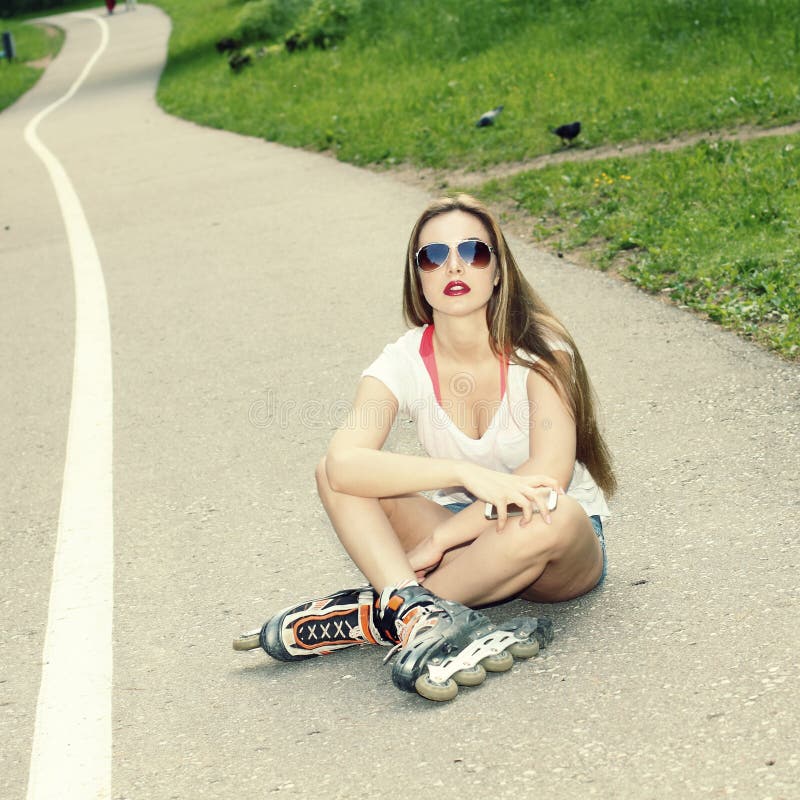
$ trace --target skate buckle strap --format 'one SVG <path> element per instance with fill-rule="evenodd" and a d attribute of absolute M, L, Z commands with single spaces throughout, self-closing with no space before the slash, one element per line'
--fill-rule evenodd
<path fill-rule="evenodd" d="M 444 684 L 458 671 L 472 668 L 486 657 L 499 654 L 512 644 L 519 641 L 518 637 L 509 631 L 495 630 L 474 641 L 454 656 L 445 659 L 438 663 L 433 663 L 439 660 L 434 659 L 426 664 L 430 679 L 433 683 Z"/>
<path fill-rule="evenodd" d="M 382 662 L 386 664 L 398 650 L 408 646 L 419 634 L 436 626 L 439 622 L 439 618 L 444 612 L 431 604 L 416 606 L 410 609 L 406 615 L 402 617 L 395 618 L 395 629 L 398 642 L 390 650 Z M 392 596 L 391 600 L 396 599 Z"/>
<path fill-rule="evenodd" d="M 384 659 L 384 664 L 400 649 L 409 645 L 413 638 L 422 631 L 434 627 L 438 622 L 434 610 L 424 607 L 414 607 L 404 618 L 395 620 L 395 625 L 398 641 Z"/>
<path fill-rule="evenodd" d="M 401 649 L 402 645 L 399 643 L 392 646 L 383 660 L 382 663 L 385 664 Z"/>
<path fill-rule="evenodd" d="M 408 625 L 404 626 L 398 621 L 397 625 L 398 629 L 398 634 L 400 641 L 392 647 L 384 658 L 382 663 L 385 664 L 400 650 L 407 646 L 411 637 L 411 632 Z M 426 630 L 433 626 L 431 625 L 433 624 L 424 626 Z M 419 631 L 421 627 L 417 626 L 414 630 Z"/>

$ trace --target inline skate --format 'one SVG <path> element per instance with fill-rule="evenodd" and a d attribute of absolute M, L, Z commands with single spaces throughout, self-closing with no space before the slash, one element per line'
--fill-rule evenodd
<path fill-rule="evenodd" d="M 370 586 L 338 591 L 324 597 L 291 606 L 274 615 L 260 629 L 246 633 L 233 641 L 234 650 L 251 650 L 260 647 L 275 659 L 283 661 L 295 661 L 328 654 L 347 647 L 365 644 L 380 644 L 391 647 L 392 642 L 384 640 L 374 621 L 375 592 Z"/>
<path fill-rule="evenodd" d="M 380 620 L 379 626 L 385 637 L 396 642 L 386 660 L 397 654 L 392 670 L 392 682 L 403 691 L 415 691 L 427 699 L 438 701 L 451 700 L 457 695 L 459 685 L 476 686 L 483 682 L 487 672 L 502 672 L 511 668 L 515 659 L 530 659 L 552 639 L 552 625 L 548 619 L 518 617 L 498 625 L 494 624 L 482 613 L 457 603 L 439 598 L 420 586 L 412 585 L 384 592 L 378 605 Z"/>
<path fill-rule="evenodd" d="M 446 701 L 456 696 L 459 686 L 477 686 L 485 680 L 487 672 L 502 672 L 511 668 L 515 659 L 530 659 L 553 638 L 550 620 L 540 618 L 518 617 L 499 624 L 493 623 L 483 614 L 460 604 L 439 598 L 420 585 L 412 583 L 396 588 L 389 588 L 379 595 L 370 587 L 344 590 L 287 608 L 272 617 L 259 629 L 238 637 L 233 644 L 235 650 L 263 649 L 272 657 L 282 661 L 295 661 L 328 654 L 353 645 L 376 644 L 392 648 L 385 661 L 397 656 L 392 667 L 392 680 L 397 687 L 436 701 Z"/>

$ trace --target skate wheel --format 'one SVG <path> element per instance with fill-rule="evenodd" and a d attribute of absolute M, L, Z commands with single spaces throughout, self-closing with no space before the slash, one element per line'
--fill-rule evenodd
<path fill-rule="evenodd" d="M 476 664 L 475 666 L 457 671 L 452 677 L 455 682 L 460 686 L 466 686 L 471 687 L 480 685 L 486 678 L 486 671 L 480 664 Z"/>
<path fill-rule="evenodd" d="M 506 650 L 503 652 L 485 657 L 480 663 L 487 672 L 503 672 L 512 668 L 514 659 L 511 653 Z"/>
<path fill-rule="evenodd" d="M 431 681 L 428 674 L 424 673 L 418 677 L 415 683 L 415 688 L 418 694 L 430 700 L 440 702 L 445 702 L 453 699 L 458 694 L 458 685 L 451 677 L 445 684 L 435 683 Z"/>
<path fill-rule="evenodd" d="M 259 648 L 260 646 L 260 630 L 249 633 L 243 634 L 233 640 L 233 649 L 237 651 L 247 651 Z"/>
<path fill-rule="evenodd" d="M 537 655 L 540 648 L 538 640 L 534 639 L 527 641 L 523 641 L 517 642 L 509 646 L 507 650 L 514 658 L 523 660 L 531 658 Z"/>

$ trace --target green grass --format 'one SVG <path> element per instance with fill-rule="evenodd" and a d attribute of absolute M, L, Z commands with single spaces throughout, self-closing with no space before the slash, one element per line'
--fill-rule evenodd
<path fill-rule="evenodd" d="M 479 193 L 489 201 L 513 201 L 530 216 L 533 236 L 563 251 L 589 249 L 591 259 L 602 269 L 613 269 L 648 292 L 661 292 L 679 304 L 698 310 L 714 321 L 757 340 L 789 358 L 800 358 L 800 136 L 743 142 L 707 142 L 673 153 L 653 153 L 641 157 L 559 165 L 487 183 Z"/>
<path fill-rule="evenodd" d="M 215 40 L 236 31 L 240 0 L 204 0 L 202 14 L 197 13 L 198 0 L 159 0 L 175 21 L 169 63 L 158 94 L 166 110 L 214 126 L 223 126 L 290 145 L 332 151 L 340 158 L 357 164 L 402 162 L 440 168 L 475 167 L 529 158 L 560 146 L 548 128 L 580 118 L 584 126 L 580 146 L 666 138 L 682 132 L 726 128 L 746 123 L 765 125 L 800 119 L 800 8 L 795 0 L 533 0 L 362 0 L 362 12 L 351 21 L 348 36 L 334 49 L 288 53 L 280 49 L 235 75 L 212 49 Z M 474 122 L 483 111 L 502 103 L 506 110 L 492 129 L 475 129 Z"/>
<path fill-rule="evenodd" d="M 63 42 L 63 34 L 60 30 L 54 35 L 49 35 L 44 28 L 24 23 L 18 20 L 2 20 L 0 24 L 0 30 L 12 32 L 16 47 L 16 59 L 11 62 L 4 58 L 0 62 L 0 111 L 9 106 L 34 85 L 42 74 L 44 68 L 31 66 L 27 63 L 57 54 Z"/>

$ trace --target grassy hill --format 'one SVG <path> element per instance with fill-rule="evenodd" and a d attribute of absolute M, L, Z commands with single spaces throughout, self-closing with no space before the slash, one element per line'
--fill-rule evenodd
<path fill-rule="evenodd" d="M 683 132 L 725 128 L 746 123 L 763 125 L 800 120 L 800 7 L 795 0 L 425 0 L 298 0 L 238 2 L 234 0 L 159 0 L 175 22 L 168 66 L 158 94 L 166 110 L 215 126 L 231 128 L 290 145 L 332 151 L 340 158 L 357 164 L 402 162 L 443 168 L 474 167 L 529 158 L 560 146 L 548 129 L 577 119 L 583 122 L 582 147 L 639 140 L 654 141 Z M 328 11 L 328 29 L 340 32 L 329 47 L 290 52 L 281 46 L 285 37 L 303 24 L 303 10 L 313 6 Z M 221 36 L 243 36 L 253 51 L 252 64 L 236 75 L 213 49 Z M 288 5 L 297 8 L 272 37 L 257 40 L 258 9 Z M 473 125 L 481 113 L 503 103 L 504 111 L 490 135 Z M 261 46 L 267 51 L 262 58 L 254 56 Z"/>

